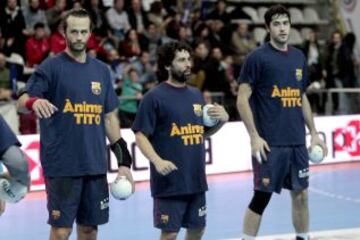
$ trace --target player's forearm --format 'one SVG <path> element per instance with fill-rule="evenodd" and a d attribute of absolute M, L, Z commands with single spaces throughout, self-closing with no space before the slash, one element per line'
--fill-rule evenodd
<path fill-rule="evenodd" d="M 251 94 L 250 86 L 244 86 L 240 85 L 237 100 L 237 108 L 242 120 L 244 123 L 249 135 L 251 139 L 255 138 L 259 136 L 258 132 L 255 126 L 253 115 L 249 102 L 249 98 Z"/>
<path fill-rule="evenodd" d="M 110 144 L 112 144 L 119 140 L 121 138 L 120 127 L 119 121 L 116 114 L 116 109 L 115 111 L 108 113 L 105 116 L 105 127 L 106 135 L 108 138 L 110 142 Z"/>
<path fill-rule="evenodd" d="M 305 94 L 303 94 L 302 101 L 302 109 L 305 122 L 306 126 L 308 127 L 309 131 L 312 136 L 316 134 L 317 134 L 313 117 L 310 104 L 308 100 L 308 99 Z"/>
<path fill-rule="evenodd" d="M 20 98 L 17 101 L 16 108 L 17 106 L 17 111 L 21 113 L 27 113 L 29 112 L 29 108 L 28 110 L 26 106 L 27 99 L 28 101 L 30 97 L 29 96 L 27 93 L 23 93 L 25 94 L 22 94 Z"/>
<path fill-rule="evenodd" d="M 135 135 L 136 139 L 136 143 L 140 150 L 147 159 L 151 162 L 155 164 L 157 161 L 161 160 L 160 156 L 156 153 L 153 147 L 147 137 L 141 132 L 137 132 Z"/>

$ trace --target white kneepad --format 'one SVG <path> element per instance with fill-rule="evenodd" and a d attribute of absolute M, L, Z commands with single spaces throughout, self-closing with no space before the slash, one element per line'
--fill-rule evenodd
<path fill-rule="evenodd" d="M 10 203 L 15 203 L 19 201 L 26 195 L 28 191 L 28 187 L 12 179 L 0 178 L 0 199 Z"/>

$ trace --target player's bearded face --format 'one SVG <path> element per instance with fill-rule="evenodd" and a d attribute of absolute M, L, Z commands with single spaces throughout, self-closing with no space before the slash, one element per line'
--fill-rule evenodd
<path fill-rule="evenodd" d="M 176 53 L 175 58 L 173 61 L 172 66 L 170 70 L 171 72 L 171 76 L 178 82 L 185 82 L 190 78 L 191 74 L 191 58 L 189 52 L 188 52 L 184 50 Z"/>
<path fill-rule="evenodd" d="M 86 50 L 87 43 L 90 36 L 90 21 L 88 18 L 70 17 L 66 20 L 68 25 L 66 29 L 66 39 L 68 47 L 72 52 L 81 52 Z"/>
<path fill-rule="evenodd" d="M 284 44 L 287 43 L 289 37 L 290 27 L 290 21 L 287 15 L 275 15 L 270 23 L 269 30 L 271 39 L 275 42 L 280 44 Z"/>

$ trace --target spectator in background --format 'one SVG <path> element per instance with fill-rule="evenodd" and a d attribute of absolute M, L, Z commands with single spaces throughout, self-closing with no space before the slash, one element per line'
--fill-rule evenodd
<path fill-rule="evenodd" d="M 163 3 L 160 1 L 153 1 L 155 2 L 151 3 L 150 10 L 148 14 L 148 17 L 149 21 L 155 24 L 156 28 L 160 28 L 163 23 L 164 19 L 165 14 L 166 16 L 166 11 L 163 6 Z"/>
<path fill-rule="evenodd" d="M 6 56 L 2 53 L 0 51 L 0 115 L 3 116 L 3 117 L 10 127 L 15 134 L 19 134 L 19 121 L 15 104 L 12 102 L 13 98 L 12 83 L 11 81 L 10 70 L 6 65 Z"/>
<path fill-rule="evenodd" d="M 144 46 L 148 51 L 150 55 L 150 61 L 155 64 L 157 57 L 156 55 L 158 47 L 162 45 L 163 42 L 160 34 L 158 29 L 155 24 L 150 22 L 145 33 L 144 34 L 142 40 Z"/>
<path fill-rule="evenodd" d="M 233 57 L 235 68 L 235 75 L 237 76 L 240 71 L 241 66 L 247 54 L 251 52 L 251 51 L 257 47 L 256 42 L 252 35 L 249 33 L 248 28 L 248 24 L 245 22 L 240 22 L 238 25 L 237 30 L 232 33 L 231 42 L 231 48 L 233 52 Z"/>
<path fill-rule="evenodd" d="M 0 27 L 2 36 L 5 42 L 3 47 L 5 55 L 9 55 L 14 52 L 24 56 L 24 45 L 26 37 L 25 36 L 26 31 L 25 30 L 25 22 L 24 17 L 20 8 L 17 4 L 17 0 L 7 0 L 7 4 L 5 9 L 0 9 Z"/>
<path fill-rule="evenodd" d="M 114 0 L 114 6 L 107 10 L 106 14 L 106 18 L 114 36 L 120 41 L 124 39 L 125 37 L 125 33 L 131 28 L 130 25 L 127 12 L 124 9 L 124 0 Z"/>
<path fill-rule="evenodd" d="M 87 10 L 91 18 L 93 25 L 93 32 L 99 32 L 99 31 L 103 33 L 106 32 L 108 27 L 103 10 L 104 8 L 103 4 L 101 0 L 86 0 L 84 4 L 85 9 Z"/>
<path fill-rule="evenodd" d="M 41 63 L 48 55 L 50 51 L 50 47 L 49 42 L 47 36 L 46 38 L 45 25 L 42 23 L 36 23 L 34 27 L 34 36 L 31 37 L 27 40 L 25 48 L 26 54 L 26 65 L 29 67 L 35 67 Z"/>
<path fill-rule="evenodd" d="M 303 51 L 305 55 L 307 60 L 308 72 L 308 76 L 310 84 L 308 88 L 309 92 L 308 94 L 308 98 L 312 108 L 313 112 L 323 114 L 325 110 L 325 105 L 322 100 L 323 98 L 321 94 L 317 93 L 311 93 L 312 90 L 317 90 L 321 88 L 321 86 L 325 85 L 323 73 L 323 58 L 321 49 L 317 37 L 316 33 L 313 29 L 309 32 L 308 39 L 304 43 L 303 47 Z"/>
<path fill-rule="evenodd" d="M 189 81 L 188 82 L 189 85 L 196 87 L 202 91 L 203 87 L 205 81 L 206 75 L 206 71 L 209 61 L 208 57 L 209 53 L 209 45 L 205 42 L 197 42 L 194 47 L 193 66 L 192 71 L 192 75 Z"/>
<path fill-rule="evenodd" d="M 334 31 L 331 35 L 331 41 L 327 47 L 326 49 L 325 56 L 325 67 L 326 85 L 325 85 L 327 89 L 336 87 L 336 78 L 338 77 L 339 69 L 339 64 L 338 60 L 339 50 L 342 43 L 342 36 L 341 32 L 337 31 Z M 339 102 L 339 98 L 338 93 L 334 93 L 331 95 L 332 99 L 332 105 L 331 114 L 336 113 L 338 112 Z M 329 101 L 325 95 L 325 99 Z"/>
<path fill-rule="evenodd" d="M 119 116 L 122 128 L 130 128 L 132 124 L 135 119 L 136 113 L 138 109 L 138 102 L 142 97 L 142 90 L 143 90 L 142 86 L 139 82 L 139 76 L 137 72 L 134 68 L 130 68 L 128 72 L 122 87 L 121 99 L 119 107 Z"/>
<path fill-rule="evenodd" d="M 56 0 L 55 5 L 46 11 L 45 13 L 49 27 L 51 31 L 54 31 L 58 25 L 58 24 L 65 16 L 67 12 L 65 11 L 66 7 L 66 0 Z"/>
<path fill-rule="evenodd" d="M 139 83 L 143 84 L 152 81 L 156 81 L 155 66 L 151 64 L 149 52 L 145 51 L 142 51 L 140 58 L 136 59 L 131 65 L 132 67 L 136 69 L 136 70 L 139 75 Z"/>
<path fill-rule="evenodd" d="M 119 89 L 121 92 L 121 87 L 122 85 L 125 72 L 125 69 L 127 65 L 124 58 L 120 58 L 120 57 L 116 49 L 113 49 L 108 52 L 107 58 L 107 62 L 110 69 L 111 75 L 112 83 L 118 95 L 119 95 Z"/>
<path fill-rule="evenodd" d="M 50 45 L 50 55 L 53 55 L 63 51 L 66 47 L 66 40 L 64 36 L 64 26 L 62 21 L 59 21 L 56 30 L 50 37 L 49 43 Z"/>
<path fill-rule="evenodd" d="M 127 32 L 126 31 L 125 39 L 119 43 L 119 54 L 124 57 L 129 58 L 140 56 L 142 49 L 139 39 L 139 37 L 136 31 L 137 30 L 131 29 Z"/>
<path fill-rule="evenodd" d="M 215 8 L 212 12 L 211 11 L 207 17 L 207 19 L 217 20 L 221 20 L 225 25 L 230 23 L 230 15 L 227 13 L 226 8 L 226 1 L 224 0 L 218 0 Z"/>
<path fill-rule="evenodd" d="M 345 35 L 339 50 L 338 61 L 338 67 L 339 65 L 338 74 L 338 78 L 337 87 L 348 88 L 352 88 L 356 87 L 356 83 L 355 64 L 354 47 L 356 40 L 356 38 L 354 34 L 350 32 Z M 352 100 L 351 102 L 352 97 L 351 93 L 339 93 L 339 109 L 341 114 L 351 114 L 353 105 Z"/>
<path fill-rule="evenodd" d="M 142 33 L 145 31 L 147 26 L 148 26 L 149 22 L 147 15 L 147 14 L 143 9 L 141 4 L 141 0 L 132 0 L 131 3 L 131 8 L 127 11 L 128 13 L 129 18 L 129 22 L 131 26 L 131 28 L 135 29 L 138 33 Z"/>
<path fill-rule="evenodd" d="M 50 33 L 50 32 L 44 10 L 40 9 L 40 1 L 38 0 L 28 0 L 28 6 L 23 7 L 23 11 L 26 27 L 26 31 L 29 35 L 33 35 L 34 33 L 34 27 L 36 23 L 44 23 L 46 33 L 49 37 Z"/>

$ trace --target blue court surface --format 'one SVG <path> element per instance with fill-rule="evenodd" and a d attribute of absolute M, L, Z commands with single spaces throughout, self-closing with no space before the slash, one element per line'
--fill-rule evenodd
<path fill-rule="evenodd" d="M 360 163 L 350 163 L 312 167 L 311 172 L 309 193 L 312 240 L 360 240 Z M 207 195 L 208 214 L 207 221 L 207 229 L 203 239 L 210 240 L 240 239 L 243 215 L 252 195 L 252 173 L 235 173 L 233 174 L 209 176 L 209 191 Z M 158 239 L 159 231 L 152 226 L 152 200 L 150 196 L 149 187 L 147 182 L 137 184 L 137 192 L 126 201 L 118 201 L 112 198 L 110 202 L 110 223 L 99 227 L 99 240 L 116 240 L 120 239 L 133 240 L 152 240 Z M 6 211 L 0 218 L 0 240 L 48 239 L 49 227 L 46 223 L 47 219 L 46 200 L 44 192 L 30 193 L 26 199 L 17 204 L 8 204 Z M 284 190 L 281 195 L 274 195 L 264 214 L 258 239 L 270 239 L 285 240 L 294 239 L 293 229 L 291 224 L 290 197 L 288 191 Z M 184 239 L 184 229 L 177 238 Z M 75 231 L 70 239 L 76 239 Z"/>

